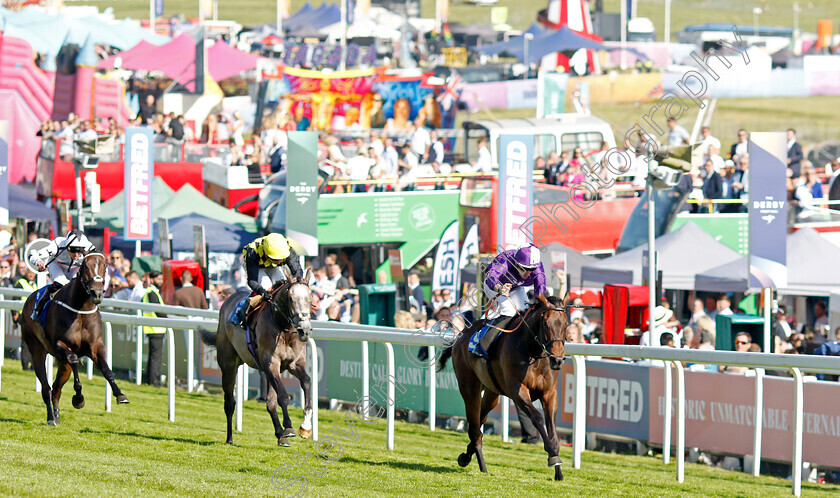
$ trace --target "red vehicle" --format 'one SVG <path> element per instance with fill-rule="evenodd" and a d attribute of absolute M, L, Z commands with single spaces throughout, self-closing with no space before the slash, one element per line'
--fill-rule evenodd
<path fill-rule="evenodd" d="M 607 200 L 597 200 L 589 207 L 584 209 L 570 202 L 569 189 L 541 183 L 534 183 L 534 204 L 532 216 L 541 221 L 542 228 L 535 225 L 533 231 L 536 245 L 542 246 L 557 242 L 584 253 L 605 253 L 614 251 L 620 239 L 628 218 L 639 201 L 632 189 L 625 191 L 626 195 Z M 466 208 L 466 217 L 478 223 L 481 235 L 478 249 L 482 252 L 496 252 L 499 220 L 499 193 L 497 177 L 464 178 L 461 185 L 461 205 Z"/>
<path fill-rule="evenodd" d="M 217 149 L 212 151 L 204 144 L 155 144 L 155 156 L 154 175 L 163 179 L 173 190 L 178 190 L 185 184 L 189 183 L 199 191 L 204 192 L 202 173 L 202 158 L 224 152 Z M 43 141 L 38 160 L 36 187 L 39 195 L 61 199 L 76 199 L 75 170 L 72 161 L 64 160 L 61 156 L 70 157 L 62 149 L 61 139 L 48 139 Z M 112 154 L 99 156 L 99 161 L 96 169 L 81 171 L 82 181 L 89 171 L 95 171 L 102 201 L 108 200 L 123 190 L 125 173 L 123 149 L 123 144 L 117 144 Z"/>

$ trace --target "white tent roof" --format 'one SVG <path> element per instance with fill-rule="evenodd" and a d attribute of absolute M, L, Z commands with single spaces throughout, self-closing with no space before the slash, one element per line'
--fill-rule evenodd
<path fill-rule="evenodd" d="M 740 259 L 741 255 L 718 241 L 693 222 L 688 222 L 677 230 L 661 236 L 657 238 L 655 248 L 659 255 L 659 268 L 663 273 L 663 287 L 667 289 L 688 290 L 694 289 L 696 275 L 710 270 L 720 265 Z M 582 279 L 584 283 L 642 284 L 642 253 L 649 247 L 645 244 L 631 250 L 603 260 L 596 264 L 582 267 Z"/>
<path fill-rule="evenodd" d="M 373 37 L 381 39 L 386 39 L 395 41 L 401 39 L 401 32 L 397 29 L 381 24 L 366 16 L 358 16 L 348 28 L 347 33 L 347 38 L 362 37 Z M 329 40 L 340 40 L 342 33 L 342 23 L 337 23 L 325 27 L 321 29 L 321 33 L 326 34 Z"/>

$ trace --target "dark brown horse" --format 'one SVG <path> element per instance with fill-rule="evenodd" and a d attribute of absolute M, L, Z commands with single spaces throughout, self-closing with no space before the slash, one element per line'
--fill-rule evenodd
<path fill-rule="evenodd" d="M 106 361 L 106 352 L 102 337 L 102 322 L 98 307 L 104 292 L 104 278 L 107 264 L 105 256 L 100 253 L 89 253 L 84 257 L 77 275 L 57 292 L 46 314 L 46 328 L 30 318 L 36 303 L 34 292 L 25 301 L 21 316 L 22 337 L 31 352 L 35 373 L 42 386 L 42 396 L 47 409 L 47 421 L 49 425 L 57 425 L 60 421 L 59 403 L 62 388 L 73 371 L 75 394 L 72 399 L 73 408 L 81 409 L 85 404 L 78 372 L 79 358 L 85 356 L 91 358 L 100 370 L 110 385 L 118 403 L 129 403 L 115 382 L 113 374 Z M 53 355 L 58 363 L 58 371 L 51 390 L 45 364 L 47 354 Z"/>
<path fill-rule="evenodd" d="M 306 345 L 312 330 L 310 319 L 312 296 L 308 283 L 310 275 L 308 271 L 304 279 L 295 279 L 286 271 L 287 280 L 276 284 L 271 291 L 272 301 L 263 303 L 250 313 L 247 320 L 252 333 L 253 355 L 249 346 L 245 330 L 228 322 L 237 304 L 250 294 L 246 291 L 238 292 L 226 299 L 220 310 L 219 323 L 216 334 L 201 329 L 203 343 L 216 347 L 218 364 L 222 372 L 222 384 L 224 392 L 224 408 L 227 420 L 227 443 L 232 445 L 232 419 L 235 408 L 234 386 L 238 367 L 244 363 L 265 373 L 268 383 L 267 409 L 273 422 L 279 446 L 290 446 L 287 438 L 296 436 L 288 412 L 289 397 L 280 379 L 282 373 L 287 370 L 299 379 L 305 397 L 304 418 L 299 430 L 300 436 L 306 438 L 311 436 L 312 403 L 310 378 L 306 371 Z M 283 423 L 281 424 L 276 411 L 278 399 L 283 412 Z"/>
<path fill-rule="evenodd" d="M 489 355 L 489 361 L 475 356 L 467 350 L 471 335 L 485 323 L 480 319 L 461 334 L 452 345 L 442 351 L 438 364 L 439 370 L 444 368 L 451 355 L 460 391 L 464 400 L 470 441 L 466 453 L 459 454 L 458 463 L 465 468 L 476 454 L 481 472 L 487 472 L 482 449 L 482 426 L 502 395 L 509 397 L 521 411 L 528 415 L 542 437 L 548 456 L 548 465 L 555 467 L 555 480 L 563 480 L 555 423 L 557 408 L 557 375 L 564 358 L 564 345 L 568 323 L 564 301 L 552 296 L 541 296 L 524 314 L 516 315 L 508 322 L 509 332 L 501 334 Z M 539 398 L 545 412 L 545 419 L 532 403 Z"/>

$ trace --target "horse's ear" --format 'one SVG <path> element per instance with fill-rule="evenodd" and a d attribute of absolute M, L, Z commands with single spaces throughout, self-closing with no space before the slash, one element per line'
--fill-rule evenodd
<path fill-rule="evenodd" d="M 540 294 L 538 297 L 538 298 L 544 306 L 549 307 L 551 306 L 544 294 Z"/>
<path fill-rule="evenodd" d="M 307 283 L 307 285 L 310 281 L 312 277 L 312 269 L 308 267 L 303 278 L 303 282 Z"/>
<path fill-rule="evenodd" d="M 565 308 L 570 301 L 570 292 L 568 289 L 560 304 L 560 308 Z"/>
<path fill-rule="evenodd" d="M 284 266 L 283 268 L 284 274 L 286 277 L 287 281 L 291 282 L 293 281 L 291 273 L 288 268 Z"/>

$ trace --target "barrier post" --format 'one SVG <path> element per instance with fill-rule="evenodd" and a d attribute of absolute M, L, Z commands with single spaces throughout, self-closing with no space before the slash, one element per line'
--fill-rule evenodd
<path fill-rule="evenodd" d="M 167 337 L 169 342 L 168 347 L 167 383 L 168 387 L 168 404 L 169 418 L 170 422 L 175 422 L 175 346 L 174 333 L 173 329 L 169 328 L 167 330 Z"/>
<path fill-rule="evenodd" d="M 663 424 L 663 464 L 669 464 L 670 460 L 671 444 L 671 430 L 672 408 L 672 387 L 671 366 L 670 362 L 665 362 L 664 371 L 664 396 L 665 406 Z"/>
<path fill-rule="evenodd" d="M 361 341 L 362 363 L 362 412 L 364 417 L 367 418 L 370 413 L 369 398 L 370 394 L 369 367 L 370 369 L 369 360 L 369 350 L 368 341 Z"/>
<path fill-rule="evenodd" d="M 53 378 L 53 369 L 54 365 L 53 363 L 54 359 L 52 355 L 48 354 L 46 356 L 45 362 L 46 376 L 49 383 Z M 42 391 L 42 387 L 39 381 L 36 376 L 36 392 L 40 393 Z M 48 386 L 48 388 L 52 385 Z"/>
<path fill-rule="evenodd" d="M 135 367 L 136 381 L 136 385 L 141 385 L 142 381 L 142 363 L 143 341 L 143 326 L 137 326 L 136 329 L 137 338 L 136 349 L 136 363 Z M 138 309 L 135 314 L 138 316 L 142 316 L 142 312 Z"/>
<path fill-rule="evenodd" d="M 242 402 L 246 401 L 248 398 L 249 384 L 249 380 L 250 368 L 248 364 L 244 363 L 243 375 L 242 384 Z"/>
<path fill-rule="evenodd" d="M 311 389 L 310 391 L 312 403 L 312 435 L 313 441 L 318 441 L 319 435 L 318 426 L 319 422 L 318 413 L 319 385 L 318 387 L 319 377 L 319 363 L 317 346 L 313 338 L 308 339 L 311 358 Z"/>
<path fill-rule="evenodd" d="M 188 392 L 194 392 L 195 374 L 194 370 L 195 366 L 194 356 L 195 352 L 195 333 L 194 329 L 189 329 L 187 332 L 187 376 Z M 193 317 L 189 318 L 193 320 Z"/>
<path fill-rule="evenodd" d="M 503 442 L 509 442 L 510 409 L 509 398 L 503 395 L 499 395 L 499 402 L 501 403 L 502 431 L 502 438 Z"/>
<path fill-rule="evenodd" d="M 430 364 L 429 401 L 429 427 L 430 431 L 435 431 L 436 425 L 436 376 L 435 363 L 433 360 Z M 435 346 L 428 346 L 428 358 L 433 359 L 435 358 L 436 350 Z"/>
<path fill-rule="evenodd" d="M 387 398 L 386 402 L 387 406 L 387 447 L 390 451 L 394 449 L 395 409 L 395 363 L 393 345 L 387 342 L 383 345 L 385 345 L 387 356 L 387 384 Z"/>
<path fill-rule="evenodd" d="M 93 372 L 94 368 L 93 361 L 90 357 L 87 357 L 86 361 L 87 375 L 89 381 L 93 378 Z"/>
<path fill-rule="evenodd" d="M 242 406 L 243 402 L 242 395 L 242 378 L 244 374 L 244 364 L 238 367 L 234 391 L 236 403 L 235 415 L 236 431 L 241 433 L 242 429 Z"/>
<path fill-rule="evenodd" d="M 574 366 L 573 421 L 573 466 L 576 470 L 581 468 L 581 456 L 585 445 L 586 419 L 586 372 L 585 357 L 580 355 L 576 355 L 572 357 Z"/>
<path fill-rule="evenodd" d="M 685 416 L 685 374 L 684 367 L 681 362 L 675 360 L 674 365 L 676 370 L 677 382 L 677 431 L 676 438 L 677 480 L 680 484 L 684 482 L 685 452 L 685 427 L 686 423 Z"/>
<path fill-rule="evenodd" d="M 756 368 L 755 371 L 756 376 L 755 397 L 754 422 L 753 468 L 751 473 L 758 478 L 760 471 L 762 444 L 763 418 L 763 377 L 765 372 L 763 368 Z"/>
<path fill-rule="evenodd" d="M 803 460 L 803 452 L 802 448 L 803 436 L 803 422 L 804 390 L 803 377 L 799 368 L 795 367 L 790 368 L 795 382 L 794 399 L 793 428 L 793 454 L 791 471 L 792 475 L 792 494 L 795 496 L 801 496 L 802 466 Z"/>
<path fill-rule="evenodd" d="M 105 334 L 106 360 L 109 366 L 113 365 L 112 360 L 113 343 L 112 336 L 112 326 L 110 322 L 104 322 Z M 111 413 L 112 390 L 109 382 L 106 379 L 105 386 L 105 411 Z"/>

